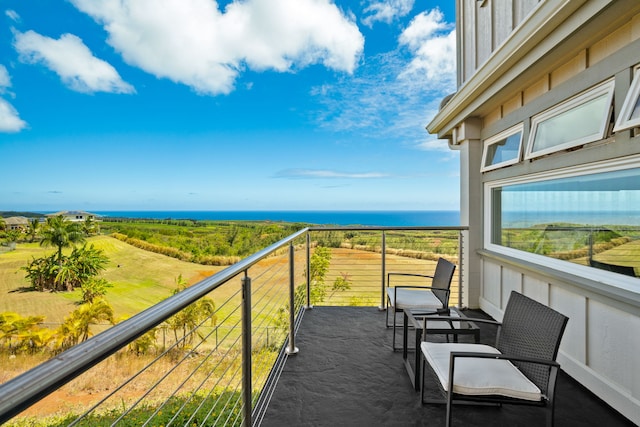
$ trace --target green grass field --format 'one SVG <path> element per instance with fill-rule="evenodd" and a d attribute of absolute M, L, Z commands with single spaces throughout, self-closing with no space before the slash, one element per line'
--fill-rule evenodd
<path fill-rule="evenodd" d="M 108 236 L 96 236 L 88 239 L 87 243 L 103 250 L 110 261 L 101 276 L 114 285 L 107 293 L 107 299 L 114 309 L 116 318 L 129 317 L 169 297 L 176 286 L 176 279 L 180 274 L 190 285 L 222 269 L 222 267 L 205 266 L 182 261 L 136 248 Z M 36 244 L 23 243 L 17 245 L 16 250 L 0 254 L 0 312 L 12 311 L 24 316 L 31 315 L 45 315 L 45 323 L 59 323 L 73 310 L 80 299 L 79 290 L 69 293 L 37 292 L 30 290 L 30 284 L 25 278 L 25 272 L 20 269 L 34 257 L 38 258 L 53 253 L 54 248 L 44 248 Z"/>

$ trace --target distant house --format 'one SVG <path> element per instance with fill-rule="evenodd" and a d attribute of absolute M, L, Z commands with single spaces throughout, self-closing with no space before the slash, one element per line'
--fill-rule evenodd
<path fill-rule="evenodd" d="M 72 222 L 83 222 L 87 220 L 87 219 L 96 220 L 98 219 L 99 215 L 91 213 L 84 211 L 60 211 L 52 214 L 47 214 L 47 217 L 53 217 L 62 216 L 66 220 Z"/>
<path fill-rule="evenodd" d="M 24 231 L 28 228 L 29 224 L 29 219 L 25 217 L 21 216 L 14 216 L 12 217 L 4 218 L 5 226 L 7 230 L 17 230 Z"/>

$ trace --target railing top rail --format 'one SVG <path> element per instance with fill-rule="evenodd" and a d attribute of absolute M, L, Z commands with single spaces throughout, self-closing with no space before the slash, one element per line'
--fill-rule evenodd
<path fill-rule="evenodd" d="M 457 231 L 468 230 L 469 226 L 312 226 L 307 229 L 310 231 L 384 231 L 388 230 L 417 231 L 431 230 L 438 231 Z"/>
<path fill-rule="evenodd" d="M 58 388 L 65 384 L 173 315 L 239 274 L 245 271 L 271 253 L 308 232 L 308 228 L 304 228 L 258 252 L 172 296 L 136 315 L 126 320 L 18 376 L 0 385 L 0 425 Z"/>

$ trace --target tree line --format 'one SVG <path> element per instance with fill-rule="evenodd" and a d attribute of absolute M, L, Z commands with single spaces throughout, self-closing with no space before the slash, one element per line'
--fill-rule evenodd
<path fill-rule="evenodd" d="M 0 350 L 12 354 L 46 352 L 56 354 L 91 337 L 91 326 L 104 323 L 115 324 L 114 311 L 105 298 L 106 293 L 112 285 L 99 276 L 109 261 L 102 251 L 86 244 L 87 228 L 83 228 L 81 223 L 71 222 L 60 216 L 49 218 L 39 231 L 41 246 L 52 246 L 56 248 L 53 254 L 39 258 L 33 258 L 23 269 L 34 291 L 68 292 L 80 287 L 81 297 L 78 308 L 68 315 L 57 329 L 42 328 L 44 316 L 22 316 L 12 312 L 0 313 Z M 177 351 L 185 350 L 192 342 L 195 337 L 192 332 L 203 322 L 208 321 L 212 327 L 216 325 L 215 304 L 211 298 L 205 297 L 176 314 L 161 325 L 131 343 L 128 349 L 137 354 L 145 354 L 158 349 L 157 336 L 159 329 L 172 330 L 177 344 Z M 325 300 L 328 291 L 325 280 L 331 257 L 331 249 L 317 245 L 310 261 L 310 300 L 313 305 Z M 277 328 L 285 332 L 288 327 L 288 308 L 281 308 L 274 319 Z M 306 283 L 298 286 L 295 291 L 295 301 L 296 311 L 304 304 L 306 296 Z M 337 278 L 330 290 L 334 292 L 351 288 L 347 276 Z M 185 289 L 187 284 L 180 274 L 176 280 L 175 294 Z M 68 256 L 63 253 L 63 248 L 74 247 Z"/>

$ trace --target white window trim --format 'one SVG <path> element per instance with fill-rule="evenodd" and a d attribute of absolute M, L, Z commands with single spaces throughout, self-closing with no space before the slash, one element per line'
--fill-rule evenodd
<path fill-rule="evenodd" d="M 523 123 L 520 123 L 495 135 L 485 140 L 483 151 L 481 172 L 484 172 L 500 168 L 517 163 L 520 161 L 522 154 L 523 128 L 524 129 Z M 486 162 L 490 146 L 509 137 L 518 133 L 520 131 L 520 138 L 518 148 L 518 153 L 516 158 L 497 163 L 496 164 L 486 165 Z"/>
<path fill-rule="evenodd" d="M 637 101 L 640 96 L 640 66 L 637 66 L 634 71 L 634 77 L 624 102 L 619 115 L 618 116 L 613 131 L 617 132 L 640 126 L 640 117 L 632 120 L 630 118 L 636 105 Z"/>
<path fill-rule="evenodd" d="M 531 118 L 531 130 L 529 134 L 525 159 L 531 159 L 537 157 L 599 140 L 605 138 L 612 110 L 612 104 L 614 92 L 614 80 L 610 79 L 576 96 L 554 106 L 547 110 L 536 115 Z M 551 118 L 568 111 L 603 95 L 604 94 L 608 95 L 607 102 L 609 107 L 603 116 L 598 131 L 590 135 L 562 144 L 536 151 L 532 151 L 538 125 L 543 122 Z"/>
<path fill-rule="evenodd" d="M 624 289 L 636 293 L 640 293 L 638 286 L 638 278 L 628 277 L 561 260 L 500 245 L 490 242 L 493 234 L 492 225 L 492 190 L 497 187 L 558 179 L 605 172 L 609 172 L 636 168 L 640 168 L 640 154 L 612 161 L 603 161 L 585 165 L 581 165 L 559 171 L 552 171 L 487 182 L 484 186 L 484 246 L 487 250 L 564 271 L 574 275 L 596 278 L 605 284 Z"/>

